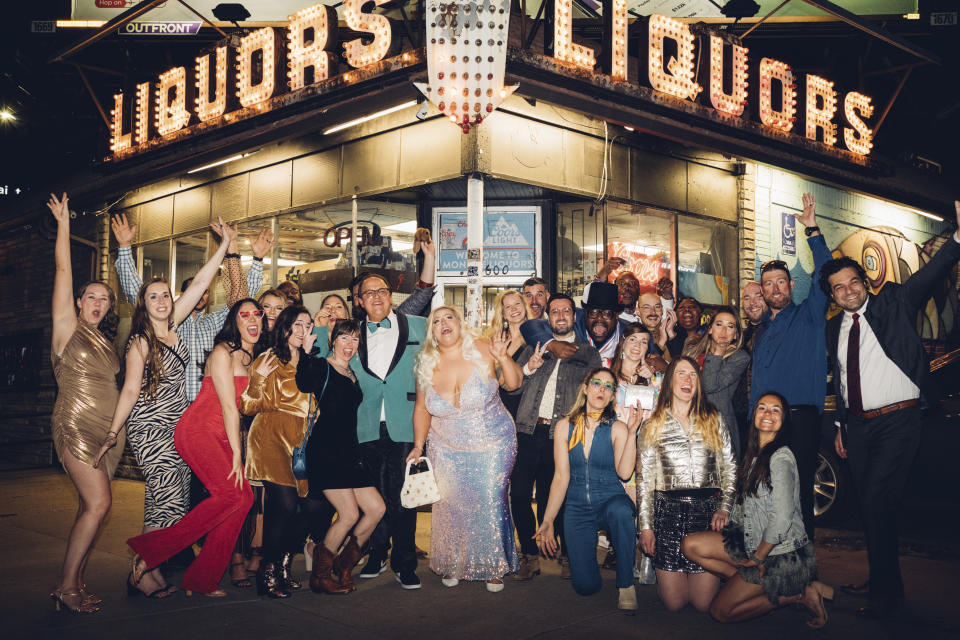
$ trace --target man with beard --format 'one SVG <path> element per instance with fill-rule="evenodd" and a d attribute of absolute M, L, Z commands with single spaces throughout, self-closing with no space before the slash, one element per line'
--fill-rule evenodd
<path fill-rule="evenodd" d="M 640 295 L 637 304 L 637 309 L 641 324 L 648 329 L 651 335 L 651 341 L 646 362 L 658 372 L 665 372 L 668 364 L 663 354 L 669 355 L 666 349 L 667 342 L 674 334 L 674 329 L 676 322 L 676 313 L 671 309 L 666 309 L 666 319 L 664 319 L 664 308 L 660 296 L 656 293 L 647 292 Z"/>
<path fill-rule="evenodd" d="M 636 312 L 636 306 L 640 291 L 640 282 L 632 272 L 624 270 L 614 280 L 618 293 L 618 302 L 623 310 L 619 317 L 624 324 L 641 322 Z M 594 281 L 585 285 L 582 296 L 584 300 L 588 299 L 591 286 L 597 282 L 607 282 L 610 273 L 625 266 L 626 262 L 623 258 L 611 257 L 604 264 L 595 276 Z"/>
<path fill-rule="evenodd" d="M 522 291 L 524 296 L 530 308 L 533 319 L 541 319 L 550 296 L 545 281 L 538 277 L 532 277 L 523 282 Z"/>
<path fill-rule="evenodd" d="M 802 514 L 809 539 L 814 540 L 813 499 L 814 478 L 819 445 L 821 416 L 824 406 L 827 367 L 825 335 L 827 298 L 823 290 L 816 286 L 811 287 L 807 298 L 799 305 L 792 302 L 793 282 L 787 264 L 780 260 L 772 260 L 761 265 L 761 290 L 770 312 L 764 317 L 762 335 L 754 340 L 750 407 L 765 393 L 775 391 L 784 396 L 791 405 L 792 436 L 790 445 L 797 463 Z M 833 257 L 816 223 L 814 196 L 808 193 L 803 195 L 803 213 L 794 216 L 804 227 L 815 266 L 812 282 L 817 282 L 823 265 Z"/>
<path fill-rule="evenodd" d="M 537 529 L 537 523 L 542 521 L 554 472 L 553 441 L 555 424 L 570 411 L 587 374 L 600 365 L 600 355 L 596 349 L 578 338 L 574 330 L 576 311 L 572 298 L 563 294 L 554 294 L 546 305 L 552 340 L 559 343 L 568 343 L 576 350 L 572 356 L 562 359 L 548 352 L 541 343 L 528 342 L 517 361 L 523 368 L 524 378 L 516 421 L 518 446 L 516 461 L 511 477 L 511 508 L 521 547 L 521 567 L 513 577 L 518 580 L 529 580 L 540 573 L 539 550 L 533 537 Z M 538 494 L 536 522 L 531 506 L 534 484 Z M 563 550 L 562 573 L 569 575 L 569 563 Z M 555 523 L 562 523 L 562 510 Z M 562 538 L 562 532 L 558 529 L 557 534 Z"/>
<path fill-rule="evenodd" d="M 667 350 L 673 360 L 681 355 L 688 340 L 696 341 L 703 333 L 700 322 L 702 314 L 702 309 L 698 301 L 692 297 L 686 297 L 679 302 L 675 310 L 678 324 L 680 328 L 674 337 L 667 341 Z"/>
<path fill-rule="evenodd" d="M 604 282 L 594 282 L 589 290 L 589 294 L 582 303 L 583 313 L 578 315 L 578 322 L 582 318 L 588 343 L 598 350 L 603 366 L 610 367 L 621 335 L 621 320 L 618 320 L 618 313 L 621 308 L 619 301 L 619 294 L 617 285 Z"/>
<path fill-rule="evenodd" d="M 752 355 L 754 342 L 762 333 L 764 315 L 768 312 L 768 308 L 763 299 L 761 284 L 755 281 L 750 281 L 744 285 L 741 295 L 741 308 L 747 317 L 748 322 L 743 335 L 743 348 Z M 752 357 L 741 380 L 733 399 L 734 409 L 740 430 L 741 442 L 746 442 L 746 437 L 749 432 L 748 420 L 751 409 L 749 405 L 750 389 L 750 383 L 752 376 Z"/>
<path fill-rule="evenodd" d="M 902 284 L 887 281 L 876 295 L 870 293 L 866 272 L 860 264 L 845 256 L 824 264 L 819 280 L 822 291 L 844 310 L 827 322 L 826 339 L 833 372 L 833 384 L 837 399 L 837 419 L 840 426 L 834 441 L 837 454 L 849 460 L 867 538 L 869 578 L 866 584 L 845 586 L 848 592 L 869 594 L 868 605 L 857 612 L 862 618 L 886 617 L 897 607 L 905 594 L 899 566 L 896 516 L 911 465 L 918 448 L 920 436 L 921 396 L 929 403 L 936 397 L 928 379 L 929 361 L 917 330 L 917 313 L 960 259 L 960 232 L 955 232 L 931 259 Z M 958 224 L 960 220 L 960 201 L 955 201 Z"/>
<path fill-rule="evenodd" d="M 582 304 L 583 309 L 576 310 L 573 329 L 578 339 L 596 348 L 600 353 L 604 366 L 609 366 L 617 346 L 621 332 L 621 324 L 626 324 L 617 318 L 620 310 L 618 287 L 606 282 L 595 282 L 587 289 L 588 295 Z M 551 326 L 547 321 L 532 319 L 521 324 L 521 332 L 527 344 L 540 344 L 554 355 L 562 359 L 572 356 L 575 350 L 571 345 L 555 340 L 551 332 Z"/>

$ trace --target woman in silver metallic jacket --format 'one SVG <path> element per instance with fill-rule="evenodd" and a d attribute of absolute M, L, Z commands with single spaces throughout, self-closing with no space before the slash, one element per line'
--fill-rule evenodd
<path fill-rule="evenodd" d="M 681 540 L 688 534 L 711 529 L 718 532 L 727 524 L 734 501 L 736 467 L 729 433 L 720 414 L 705 398 L 697 363 L 684 355 L 671 363 L 665 374 L 657 404 L 652 416 L 644 425 L 638 449 L 637 474 L 637 498 L 643 552 L 653 557 L 660 597 L 669 610 L 678 611 L 690 603 L 700 611 L 707 611 L 719 587 L 719 579 L 684 557 L 680 549 Z"/>
<path fill-rule="evenodd" d="M 744 460 L 737 478 L 737 498 L 732 521 L 722 532 L 701 532 L 688 535 L 682 543 L 682 551 L 690 559 L 717 575 L 728 579 L 710 607 L 710 614 L 719 622 L 736 622 L 759 616 L 786 604 L 801 603 L 813 614 L 806 624 L 817 629 L 827 621 L 824 599 L 832 600 L 833 588 L 816 581 L 816 562 L 813 542 L 807 538 L 802 518 L 799 496 L 799 478 L 794 457 L 788 446 L 790 440 L 789 405 L 780 394 L 769 392 L 760 397 L 755 407 Z"/>

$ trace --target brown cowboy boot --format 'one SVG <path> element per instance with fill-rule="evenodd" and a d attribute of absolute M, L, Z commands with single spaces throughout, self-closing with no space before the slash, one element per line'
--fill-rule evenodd
<path fill-rule="evenodd" d="M 313 564 L 310 579 L 310 589 L 317 593 L 324 593 L 341 595 L 349 593 L 350 589 L 343 586 L 331 575 L 335 558 L 333 553 L 320 542 L 315 545 L 313 552 Z"/>
<path fill-rule="evenodd" d="M 352 579 L 351 571 L 363 555 L 355 536 L 351 535 L 336 560 L 334 566 L 335 572 L 339 574 L 340 578 L 340 585 L 352 591 L 357 588 Z"/>

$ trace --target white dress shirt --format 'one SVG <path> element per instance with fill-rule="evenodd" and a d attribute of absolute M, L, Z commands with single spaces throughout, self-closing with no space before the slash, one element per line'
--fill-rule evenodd
<path fill-rule="evenodd" d="M 860 347 L 859 356 L 862 406 L 864 411 L 878 409 L 898 402 L 917 399 L 920 393 L 918 388 L 913 382 L 884 352 L 864 315 L 869 299 L 855 312 L 859 314 L 860 336 Z M 844 316 L 841 322 L 837 352 L 840 369 L 840 386 L 845 406 L 849 406 L 847 387 L 847 358 L 849 335 L 853 323 L 852 312 L 844 311 Z"/>
<path fill-rule="evenodd" d="M 395 312 L 391 310 L 387 317 L 390 322 L 390 328 L 380 327 L 373 333 L 365 323 L 367 343 L 367 365 L 370 371 L 382 379 L 386 378 L 398 344 L 399 336 L 398 320 Z M 382 402 L 380 422 L 385 421 L 385 410 Z"/>

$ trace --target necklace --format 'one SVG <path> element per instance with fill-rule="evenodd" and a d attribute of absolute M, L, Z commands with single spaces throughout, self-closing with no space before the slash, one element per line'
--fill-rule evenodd
<path fill-rule="evenodd" d="M 355 378 L 352 371 L 348 365 L 344 366 L 337 362 L 332 359 L 328 359 L 328 362 L 342 375 L 350 379 L 351 380 L 355 380 Z"/>

